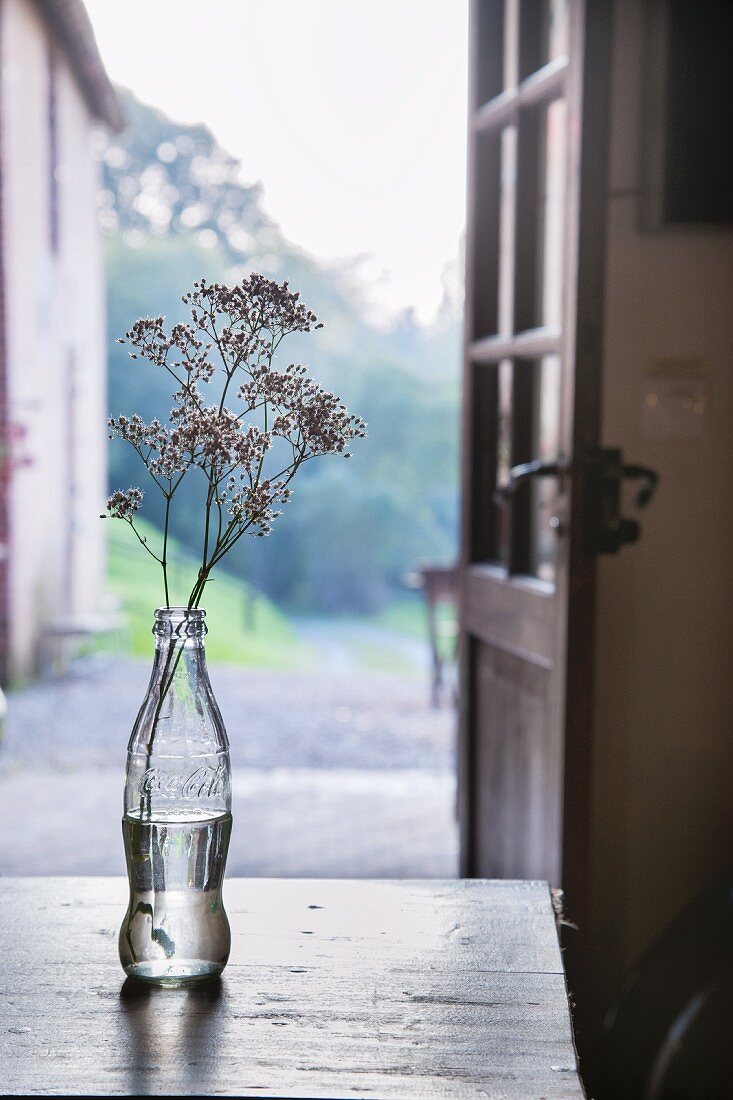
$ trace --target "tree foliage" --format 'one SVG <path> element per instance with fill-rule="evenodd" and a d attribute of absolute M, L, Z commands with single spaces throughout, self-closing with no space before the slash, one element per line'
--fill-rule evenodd
<path fill-rule="evenodd" d="M 231 283 L 254 270 L 291 282 L 326 325 L 305 340 L 293 334 L 288 360 L 318 363 L 318 380 L 360 411 L 369 426 L 369 436 L 351 462 L 329 469 L 327 463 L 304 468 L 290 505 L 273 536 L 233 550 L 229 568 L 241 573 L 284 606 L 302 611 L 372 611 L 387 602 L 419 562 L 450 562 L 456 554 L 459 328 L 456 309 L 448 301 L 440 321 L 430 328 L 419 327 L 408 314 L 386 330 L 367 321 L 357 275 L 350 265 L 323 266 L 287 241 L 263 210 L 261 188 L 240 183 L 239 165 L 220 148 L 206 127 L 181 126 L 124 93 L 128 126 L 103 152 L 104 187 L 100 200 L 102 226 L 107 236 L 109 410 L 134 409 L 146 420 L 165 416 L 170 395 L 165 381 L 130 359 L 116 342 L 137 316 L 163 314 L 169 326 L 188 318 L 179 290 L 200 278 Z M 113 448 L 110 458 L 110 484 L 136 484 L 140 475 L 127 448 Z M 173 532 L 184 544 L 195 548 L 201 540 L 194 509 L 181 508 Z"/>

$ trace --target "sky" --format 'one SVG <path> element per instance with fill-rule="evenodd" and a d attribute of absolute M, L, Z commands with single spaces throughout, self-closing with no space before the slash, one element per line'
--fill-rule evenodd
<path fill-rule="evenodd" d="M 242 180 L 263 183 L 265 208 L 291 240 L 325 261 L 360 256 L 375 308 L 386 318 L 412 306 L 421 321 L 430 321 L 441 299 L 444 266 L 456 261 L 464 222 L 467 36 L 467 0 L 124 0 L 85 0 L 109 76 L 179 122 L 206 122 L 222 145 L 242 162 Z"/>

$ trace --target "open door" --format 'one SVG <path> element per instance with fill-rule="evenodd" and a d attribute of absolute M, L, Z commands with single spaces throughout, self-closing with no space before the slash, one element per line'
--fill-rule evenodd
<path fill-rule="evenodd" d="M 592 712 L 594 561 L 605 535 L 613 543 L 632 537 L 617 514 L 620 456 L 598 450 L 603 284 L 610 3 L 601 0 L 472 0 L 465 361 L 461 629 L 462 696 L 459 761 L 463 874 L 493 877 L 542 878 L 565 890 L 570 918 L 582 920 L 589 799 L 587 777 Z M 602 515 L 599 478 L 607 480 Z"/>

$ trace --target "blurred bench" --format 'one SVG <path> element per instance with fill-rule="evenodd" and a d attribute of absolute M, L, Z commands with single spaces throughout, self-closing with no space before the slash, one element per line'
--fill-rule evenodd
<path fill-rule="evenodd" d="M 119 611 L 105 611 L 93 614 L 61 616 L 53 619 L 45 624 L 38 646 L 38 671 L 41 678 L 52 678 L 62 674 L 68 666 L 72 649 L 83 641 L 96 638 L 118 634 L 123 634 L 127 627 L 126 617 Z"/>
<path fill-rule="evenodd" d="M 445 683 L 445 671 L 447 663 L 442 654 L 439 642 L 441 632 L 437 609 L 440 603 L 449 603 L 457 616 L 458 592 L 458 566 L 425 566 L 410 574 L 407 580 L 408 586 L 423 590 L 426 604 L 428 623 L 428 635 L 431 657 L 431 706 L 439 707 Z"/>

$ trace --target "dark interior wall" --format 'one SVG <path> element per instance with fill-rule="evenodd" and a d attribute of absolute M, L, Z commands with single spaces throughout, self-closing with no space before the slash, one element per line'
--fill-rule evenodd
<path fill-rule="evenodd" d="M 733 278 L 733 236 L 728 229 L 670 226 L 651 232 L 641 229 L 643 121 L 647 53 L 642 0 L 616 0 L 613 57 L 611 164 L 608 193 L 608 238 L 602 443 L 622 447 L 628 460 L 657 468 L 661 478 L 659 494 L 642 520 L 642 541 L 600 562 L 597 631 L 597 682 L 593 775 L 593 896 L 597 899 L 586 934 L 593 946 L 597 1019 L 627 970 L 685 902 L 697 892 L 714 871 L 733 862 L 733 675 L 733 568 L 733 492 L 733 312 L 730 307 Z"/>
<path fill-rule="evenodd" d="M 731 68 L 733 64 L 733 5 L 715 0 L 669 0 L 664 16 L 667 40 L 664 104 L 663 217 L 667 223 L 733 224 L 733 146 L 729 137 L 733 131 L 733 97 L 731 83 Z"/>

